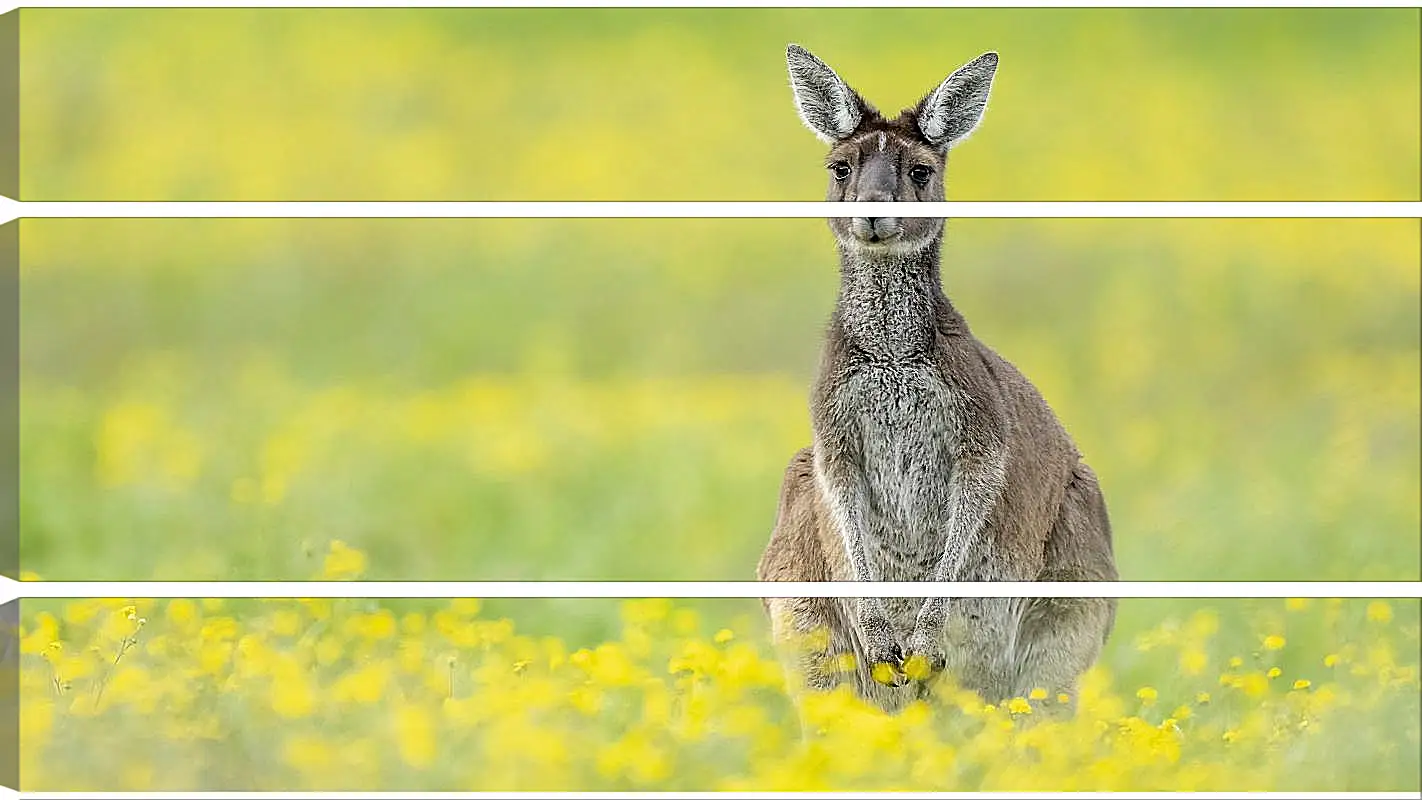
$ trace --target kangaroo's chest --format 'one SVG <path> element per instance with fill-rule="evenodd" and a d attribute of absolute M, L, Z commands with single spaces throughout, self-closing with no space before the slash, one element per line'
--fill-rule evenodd
<path fill-rule="evenodd" d="M 930 364 L 889 364 L 864 365 L 855 371 L 844 386 L 842 405 L 859 447 L 862 475 L 876 523 L 876 545 L 890 554 L 914 558 L 942 542 L 929 540 L 942 537 L 951 491 L 952 456 L 962 429 L 958 399 L 937 369 Z"/>

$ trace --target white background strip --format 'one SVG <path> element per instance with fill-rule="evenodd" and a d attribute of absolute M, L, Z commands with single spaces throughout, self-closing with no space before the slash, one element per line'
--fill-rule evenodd
<path fill-rule="evenodd" d="M 287 217 L 388 218 L 440 217 L 471 218 L 818 218 L 864 214 L 862 202 L 724 202 L 720 201 L 652 202 L 611 201 L 485 202 L 21 202 L 5 200 L 0 205 L 0 216 L 5 222 L 18 217 L 55 218 L 208 218 Z M 1019 218 L 1422 218 L 1422 202 L 1233 202 L 949 201 L 874 203 L 876 214 L 908 217 Z"/>
<path fill-rule="evenodd" d="M 408 4 L 393 3 L 388 0 L 301 0 L 297 2 L 274 0 L 225 2 L 221 0 L 202 0 L 200 7 L 281 7 L 400 8 L 411 6 L 436 8 L 481 7 L 568 8 L 699 8 L 703 7 L 762 8 L 768 5 L 774 8 L 945 8 L 961 7 L 982 8 L 1137 8 L 1147 5 L 1135 0 L 958 0 L 954 2 L 939 0 L 896 0 L 877 4 L 868 0 L 777 0 L 773 4 L 766 0 L 624 0 L 604 4 L 596 0 L 544 0 L 540 2 L 483 0 L 413 0 Z M 1231 8 L 1327 8 L 1352 6 L 1324 0 L 1248 0 L 1241 2 L 1226 0 L 1162 0 L 1150 3 L 1148 7 Z M 4 10 L 19 7 L 44 8 L 130 8 L 199 7 L 195 0 L 138 0 L 134 2 L 90 0 L 40 0 L 36 2 L 0 6 Z M 1371 0 L 1365 5 L 1375 8 L 1404 8 L 1417 6 L 1416 0 Z"/>
<path fill-rule="evenodd" d="M 29 598 L 118 597 L 154 597 L 295 598 L 299 597 L 442 598 L 627 598 L 650 597 L 681 598 L 848 597 L 860 596 L 1198 598 L 1416 598 L 1422 595 L 1422 582 L 1070 582 L 898 583 L 706 581 L 520 581 L 412 582 L 408 581 L 274 582 L 17 582 L 7 579 L 0 586 L 6 600 L 18 596 Z"/>
<path fill-rule="evenodd" d="M 354 800 L 374 797 L 397 800 L 453 800 L 457 798 L 486 798 L 492 796 L 524 796 L 544 798 L 697 798 L 701 800 L 758 800 L 769 795 L 759 792 L 504 792 L 492 793 L 450 792 L 198 792 L 188 793 L 166 792 L 89 792 L 85 793 L 27 792 L 22 797 L 39 799 L 79 797 L 102 799 L 137 798 L 235 800 L 299 797 Z M 1328 798 L 1385 798 L 1389 800 L 1420 797 L 1416 792 L 1192 792 L 1138 792 L 1120 793 L 1083 791 L 1066 793 L 1046 792 L 916 792 L 909 794 L 882 792 L 797 792 L 787 795 L 799 800 L 881 800 L 886 797 L 965 799 L 1022 800 L 1063 797 L 1079 800 L 1119 800 L 1123 797 L 1159 800 L 1179 800 L 1184 797 L 1206 800 L 1233 800 L 1240 797 L 1263 798 L 1296 798 L 1302 800 L 1324 800 Z M 15 796 L 8 792 L 0 797 Z"/>

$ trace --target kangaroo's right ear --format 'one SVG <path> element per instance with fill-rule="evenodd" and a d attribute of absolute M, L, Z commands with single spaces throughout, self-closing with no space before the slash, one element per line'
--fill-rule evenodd
<path fill-rule="evenodd" d="M 807 50 L 791 43 L 787 48 L 787 62 L 796 109 L 805 125 L 827 144 L 833 144 L 849 136 L 860 125 L 865 108 L 861 99 L 833 70 Z"/>

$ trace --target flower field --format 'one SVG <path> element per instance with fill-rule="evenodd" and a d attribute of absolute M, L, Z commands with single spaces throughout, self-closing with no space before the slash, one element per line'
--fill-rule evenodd
<path fill-rule="evenodd" d="M 887 717 L 840 691 L 806 698 L 804 738 L 750 601 L 731 614 L 662 600 L 584 601 L 615 619 L 619 633 L 599 641 L 577 641 L 494 614 L 478 601 L 99 599 L 24 603 L 20 773 L 25 790 L 301 790 L 839 790 L 868 789 L 1155 790 L 1416 790 L 1419 784 L 1418 602 L 1317 600 L 1122 601 L 1127 620 L 1082 686 L 1075 718 L 1038 720 L 1031 709 L 1061 698 L 1024 697 L 995 708 L 940 681 L 937 702 Z M 326 555 L 326 577 L 353 577 L 364 554 L 340 547 Z"/>
<path fill-rule="evenodd" d="M 836 285 L 834 245 L 821 220 L 778 219 L 21 219 L 20 226 L 19 548 L 28 580 L 748 580 L 771 528 L 783 467 L 810 436 L 806 397 Z M 1418 18 L 1413 9 L 509 10 L 25 9 L 21 57 L 22 191 L 26 200 L 247 199 L 807 200 L 823 196 L 822 146 L 797 121 L 784 78 L 784 43 L 805 43 L 886 108 L 913 100 L 956 65 L 989 48 L 1004 57 L 984 130 L 952 157 L 950 200 L 1417 200 Z M 1034 694 L 993 707 L 939 682 L 935 702 L 887 717 L 838 692 L 791 702 L 755 600 L 251 600 L 113 598 L 21 601 L 21 788 L 28 790 L 693 790 L 854 789 L 1419 790 L 1419 600 L 1122 600 L 1116 631 L 1065 720 L 1048 713 L 1062 699 Z M 944 249 L 944 288 L 978 335 L 1032 378 L 1102 479 L 1122 579 L 1255 581 L 1422 579 L 1422 296 L 1416 219 L 951 219 Z M 934 42 L 906 50 L 906 31 Z"/>

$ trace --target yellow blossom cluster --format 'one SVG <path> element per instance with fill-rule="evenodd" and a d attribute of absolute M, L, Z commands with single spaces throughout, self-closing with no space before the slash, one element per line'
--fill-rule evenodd
<path fill-rule="evenodd" d="M 22 788 L 29 790 L 890 790 L 1115 790 L 1418 789 L 1418 605 L 1412 601 L 1218 602 L 1118 636 L 1072 698 L 1040 690 L 995 706 L 940 679 L 932 703 L 916 703 L 895 716 L 869 708 L 845 689 L 805 696 L 797 709 L 762 629 L 715 624 L 694 608 L 659 599 L 624 601 L 615 619 L 621 633 L 588 645 L 525 631 L 472 598 L 451 601 L 114 599 L 25 605 L 22 623 Z M 354 553 L 337 547 L 329 561 L 348 569 Z M 1075 716 L 1041 713 L 1074 700 Z"/>

